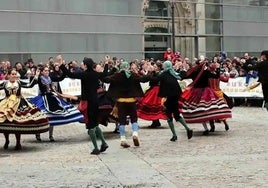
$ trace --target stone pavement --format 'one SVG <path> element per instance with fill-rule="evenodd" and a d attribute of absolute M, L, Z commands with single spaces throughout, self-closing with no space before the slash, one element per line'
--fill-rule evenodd
<path fill-rule="evenodd" d="M 162 127 L 155 129 L 146 128 L 151 122 L 140 120 L 140 147 L 131 147 L 127 149 L 120 148 L 119 135 L 112 133 L 114 127 L 113 123 L 103 128 L 109 147 L 106 152 L 98 156 L 89 155 L 92 147 L 85 129 L 84 125 L 79 123 L 56 127 L 54 132 L 55 143 L 48 142 L 48 132 L 41 135 L 43 142 L 37 143 L 33 135 L 22 135 L 22 151 L 14 151 L 15 140 L 13 135 L 10 136 L 11 141 L 9 150 L 3 150 L 4 137 L 0 135 L 0 188 L 22 188 L 45 188 L 50 187 L 69 188 L 106 187 L 145 188 L 158 187 L 171 188 L 176 187 L 180 188 L 189 187 L 233 187 L 238 188 L 243 187 L 268 187 L 268 148 L 267 144 L 268 126 L 268 112 L 258 107 L 234 107 L 233 112 L 233 118 L 229 120 L 230 130 L 226 132 L 223 124 L 216 123 L 216 132 L 207 136 L 202 136 L 202 125 L 196 124 L 189 124 L 194 130 L 194 135 L 191 140 L 187 140 L 186 133 L 182 126 L 176 126 L 179 137 L 177 142 L 170 142 L 171 134 L 166 122 L 162 120 Z M 128 131 L 129 141 L 133 146 L 130 131 Z M 126 130 L 130 130 L 129 125 Z"/>

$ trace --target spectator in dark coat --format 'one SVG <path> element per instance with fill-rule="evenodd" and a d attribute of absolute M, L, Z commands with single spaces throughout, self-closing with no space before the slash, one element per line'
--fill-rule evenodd
<path fill-rule="evenodd" d="M 251 68 L 258 71 L 259 78 L 258 82 L 262 84 L 263 96 L 264 96 L 265 106 L 268 112 L 268 75 L 268 50 L 265 50 L 261 52 L 261 62 L 257 63 L 253 66 Z"/>

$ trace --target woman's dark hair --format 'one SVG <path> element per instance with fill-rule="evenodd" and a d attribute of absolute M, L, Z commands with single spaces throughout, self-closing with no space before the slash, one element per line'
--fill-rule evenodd
<path fill-rule="evenodd" d="M 15 66 L 18 64 L 21 64 L 22 66 L 21 62 L 17 62 L 16 61 Z"/>
<path fill-rule="evenodd" d="M 156 65 L 159 69 L 160 70 L 164 69 L 163 68 L 163 64 L 161 62 L 157 62 L 155 63 Z"/>
<path fill-rule="evenodd" d="M 83 62 L 87 67 L 87 71 L 93 71 L 93 67 L 95 64 L 95 63 L 91 58 L 85 57 L 83 61 Z"/>
<path fill-rule="evenodd" d="M 33 59 L 31 58 L 26 61 L 29 63 L 34 63 Z"/>
<path fill-rule="evenodd" d="M 47 67 L 43 65 L 39 65 L 39 67 L 38 67 L 40 71 L 40 72 L 45 71 L 43 70 Z"/>
<path fill-rule="evenodd" d="M 18 71 L 14 68 L 10 69 L 8 69 L 7 74 L 8 75 L 10 75 L 12 71 L 16 71 L 16 72 Z"/>

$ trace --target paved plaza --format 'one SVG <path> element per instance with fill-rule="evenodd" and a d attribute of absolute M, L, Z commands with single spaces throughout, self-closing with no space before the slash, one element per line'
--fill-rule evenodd
<path fill-rule="evenodd" d="M 55 143 L 49 143 L 48 138 L 48 133 L 41 134 L 43 142 L 36 142 L 34 135 L 22 135 L 22 151 L 14 151 L 15 141 L 14 135 L 11 135 L 10 146 L 8 150 L 3 150 L 4 136 L 0 136 L 0 188 L 43 188 L 54 187 L 65 188 L 114 187 L 135 188 L 152 187 L 175 188 L 226 187 L 242 188 L 261 187 L 268 187 L 268 148 L 267 144 L 268 126 L 268 112 L 260 107 L 236 107 L 232 110 L 233 118 L 229 120 L 230 130 L 226 132 L 223 124 L 216 123 L 216 131 L 208 136 L 202 136 L 203 129 L 201 124 L 189 124 L 194 130 L 194 137 L 189 141 L 182 126 L 177 126 L 178 138 L 177 142 L 170 142 L 171 134 L 166 122 L 162 120 L 162 127 L 155 129 L 148 128 L 151 122 L 140 120 L 140 147 L 134 147 L 131 138 L 130 126 L 127 127 L 129 142 L 132 146 L 127 149 L 120 148 L 119 135 L 112 132 L 114 128 L 114 123 L 102 128 L 110 146 L 106 152 L 96 156 L 90 155 L 92 146 L 83 124 L 78 123 L 55 127 L 54 132 Z"/>

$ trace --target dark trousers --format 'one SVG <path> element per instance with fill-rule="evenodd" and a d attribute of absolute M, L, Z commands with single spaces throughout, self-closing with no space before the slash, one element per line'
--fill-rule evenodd
<path fill-rule="evenodd" d="M 129 114 L 131 121 L 131 123 L 137 122 L 137 115 L 136 102 L 117 102 L 118 112 L 118 120 L 120 125 L 126 125 L 127 123 L 126 118 Z"/>
<path fill-rule="evenodd" d="M 174 119 L 178 122 L 181 117 L 180 115 L 178 102 L 179 100 L 179 96 L 169 96 L 171 97 L 167 97 L 166 102 L 165 100 L 164 105 L 166 108 L 166 115 L 168 119 L 168 121 L 172 121 L 174 116 Z"/>
<path fill-rule="evenodd" d="M 263 96 L 266 104 L 267 102 L 268 104 L 268 83 L 262 83 Z"/>

